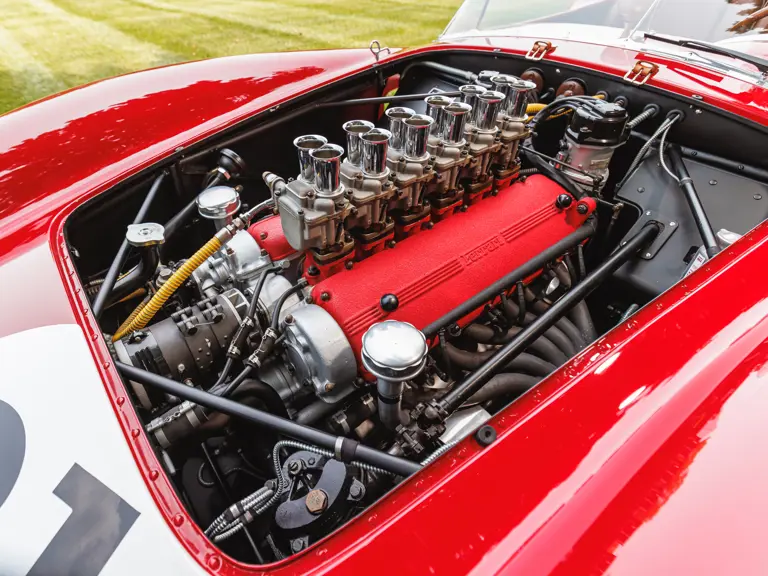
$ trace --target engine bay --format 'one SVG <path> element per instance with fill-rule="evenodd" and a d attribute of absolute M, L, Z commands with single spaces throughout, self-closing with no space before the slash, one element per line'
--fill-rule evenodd
<path fill-rule="evenodd" d="M 190 517 L 221 550 L 240 561 L 266 565 L 309 549 L 471 435 L 483 447 L 495 440 L 491 419 L 637 311 L 768 218 L 768 165 L 760 153 L 765 129 L 700 102 L 584 69 L 472 51 L 450 51 L 395 62 L 315 91 L 181 152 L 80 207 L 67 222 L 66 236 L 74 264 L 145 431 Z"/>

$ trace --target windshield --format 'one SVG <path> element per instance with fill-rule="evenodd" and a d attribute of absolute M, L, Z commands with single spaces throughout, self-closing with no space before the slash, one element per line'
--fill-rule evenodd
<path fill-rule="evenodd" d="M 499 34 L 540 35 L 544 37 L 592 39 L 622 39 L 642 40 L 642 33 L 647 32 L 704 41 L 760 56 L 768 55 L 764 34 L 768 31 L 768 0 L 537 0 L 533 2 L 518 0 L 466 0 L 449 25 L 442 37 L 484 33 L 488 35 Z"/>

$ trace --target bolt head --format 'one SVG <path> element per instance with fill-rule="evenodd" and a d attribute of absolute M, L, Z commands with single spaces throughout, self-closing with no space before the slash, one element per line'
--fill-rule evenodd
<path fill-rule="evenodd" d="M 291 548 L 294 553 L 300 552 L 303 548 L 303 542 L 299 539 L 294 539 L 291 544 Z"/>
<path fill-rule="evenodd" d="M 584 215 L 588 213 L 589 209 L 588 205 L 584 203 L 579 203 L 577 206 L 577 212 L 582 215 Z"/>
<path fill-rule="evenodd" d="M 650 253 L 645 253 L 645 257 L 647 258 L 651 258 L 652 256 L 652 254 Z"/>
<path fill-rule="evenodd" d="M 354 266 L 354 261 L 350 260 L 345 263 L 345 267 L 347 270 L 351 270 Z"/>
<path fill-rule="evenodd" d="M 561 210 L 569 207 L 573 203 L 573 198 L 568 194 L 562 194 L 557 197 L 556 202 L 556 207 Z"/>
<path fill-rule="evenodd" d="M 321 300 L 326 302 L 330 300 L 331 298 L 330 294 L 327 292 L 322 292 L 321 295 Z"/>
<path fill-rule="evenodd" d="M 305 504 L 309 513 L 316 515 L 322 513 L 326 509 L 328 502 L 327 494 L 322 489 L 314 489 L 309 492 L 305 498 Z"/>
<path fill-rule="evenodd" d="M 673 221 L 669 223 L 670 228 L 671 227 L 675 227 L 677 226 L 677 222 Z"/>
<path fill-rule="evenodd" d="M 386 312 L 392 312 L 396 310 L 399 306 L 399 301 L 398 297 L 394 294 L 389 293 L 383 295 L 380 300 L 380 305 L 382 309 Z"/>
<path fill-rule="evenodd" d="M 331 382 L 326 383 L 326 384 L 324 388 L 326 392 L 330 392 L 335 388 L 335 384 Z"/>
<path fill-rule="evenodd" d="M 262 231 L 260 234 L 260 239 L 263 240 L 267 239 L 268 235 L 269 234 L 265 231 Z"/>

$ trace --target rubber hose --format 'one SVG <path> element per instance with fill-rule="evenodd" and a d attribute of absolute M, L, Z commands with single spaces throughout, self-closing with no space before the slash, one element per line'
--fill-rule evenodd
<path fill-rule="evenodd" d="M 221 248 L 222 244 L 218 237 L 213 237 L 178 269 L 160 288 L 149 301 L 138 313 L 131 323 L 123 330 L 116 333 L 112 341 L 116 341 L 131 332 L 145 327 L 173 294 L 201 264 Z"/>
<path fill-rule="evenodd" d="M 574 356 L 577 352 L 578 346 L 569 339 L 567 335 L 560 330 L 557 326 L 552 326 L 543 334 L 550 340 L 569 358 Z M 517 304 L 509 300 L 504 303 L 505 311 L 507 315 L 508 319 L 515 319 L 519 317 L 520 310 Z M 526 312 L 523 323 L 524 327 L 536 320 L 536 316 L 530 312 Z"/>
<path fill-rule="evenodd" d="M 284 404 L 277 391 L 267 384 L 260 380 L 253 378 L 245 379 L 229 396 L 234 400 L 241 400 L 246 397 L 254 397 L 262 401 L 266 407 L 268 412 L 280 416 L 284 418 L 288 418 L 288 414 Z"/>
<path fill-rule="evenodd" d="M 322 400 L 315 400 L 315 401 L 306 406 L 299 411 L 295 419 L 299 424 L 308 425 L 313 424 L 322 418 L 331 414 L 339 409 L 340 404 L 336 403 L 334 404 L 328 403 Z"/>
<path fill-rule="evenodd" d="M 140 256 L 140 263 L 117 279 L 107 300 L 108 306 L 120 300 L 134 292 L 148 282 L 156 271 L 160 260 L 160 254 L 158 246 L 141 247 Z"/>
<path fill-rule="evenodd" d="M 478 342 L 489 344 L 502 344 L 508 342 L 518 334 L 523 328 L 518 327 L 512 327 L 506 333 L 499 336 L 491 327 L 479 324 L 470 324 L 464 329 L 463 333 L 468 337 Z M 530 345 L 530 351 L 558 367 L 567 362 L 569 358 L 552 343 L 548 338 L 541 336 Z"/>
<path fill-rule="evenodd" d="M 507 373 L 502 373 L 494 376 L 477 392 L 467 400 L 467 404 L 480 404 L 504 396 L 512 394 L 519 395 L 529 390 L 538 383 L 538 378 L 523 374 Z"/>
<path fill-rule="evenodd" d="M 539 377 L 545 377 L 556 370 L 556 366 L 531 354 L 521 353 L 503 368 L 512 372 L 520 372 Z M 445 352 L 452 363 L 461 368 L 468 370 L 473 370 L 478 368 L 494 355 L 494 351 L 477 352 L 473 352 L 462 350 L 450 344 L 446 344 Z"/>

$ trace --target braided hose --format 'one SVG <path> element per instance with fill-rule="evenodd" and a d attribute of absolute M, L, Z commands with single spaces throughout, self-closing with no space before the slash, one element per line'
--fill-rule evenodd
<path fill-rule="evenodd" d="M 429 456 L 422 461 L 421 464 L 422 466 L 426 466 L 430 464 L 436 460 L 441 456 L 457 445 L 463 438 L 449 443 L 442 446 L 436 450 Z"/>
<path fill-rule="evenodd" d="M 526 113 L 529 114 L 535 114 L 546 108 L 547 105 L 542 103 L 531 103 L 527 105 Z"/>
<path fill-rule="evenodd" d="M 147 296 L 133 311 L 125 320 L 116 331 L 116 334 L 127 333 L 127 328 L 146 305 L 150 300 L 151 296 Z M 113 337 L 113 341 L 115 340 Z"/>
<path fill-rule="evenodd" d="M 217 236 L 210 240 L 191 257 L 163 284 L 146 305 L 141 308 L 131 322 L 123 329 L 118 330 L 113 337 L 113 341 L 117 341 L 129 333 L 145 327 L 173 294 L 201 264 L 221 248 L 222 242 Z"/>

